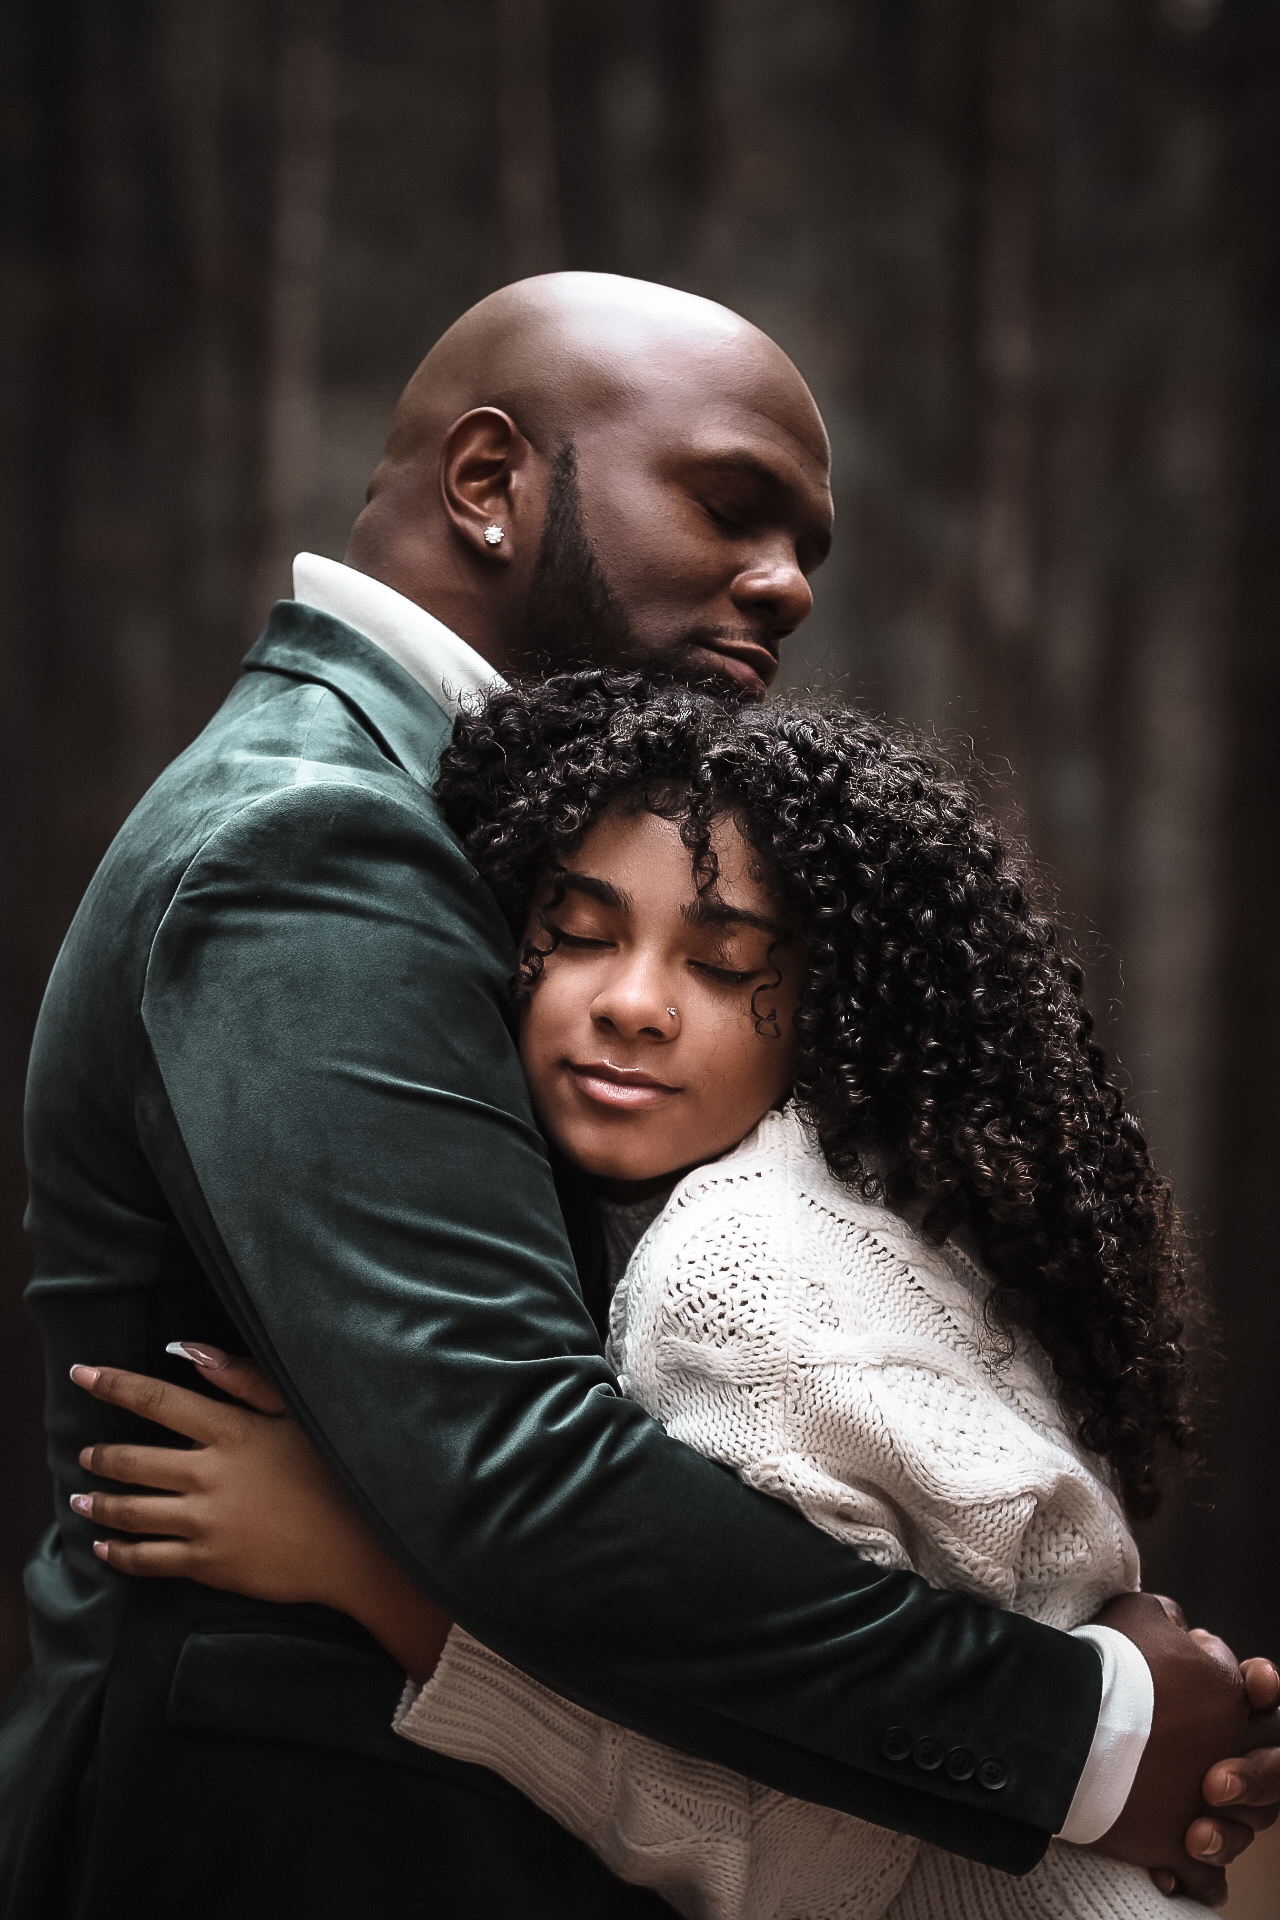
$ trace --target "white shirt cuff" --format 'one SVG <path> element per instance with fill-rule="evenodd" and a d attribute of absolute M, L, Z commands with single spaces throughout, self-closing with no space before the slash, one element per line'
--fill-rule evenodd
<path fill-rule="evenodd" d="M 1103 1668 L 1103 1689 L 1098 1723 L 1093 1742 L 1059 1838 L 1084 1846 L 1100 1838 L 1117 1820 L 1129 1796 L 1151 1729 L 1155 1691 L 1147 1662 L 1133 1641 L 1112 1628 L 1088 1624 L 1075 1630 L 1073 1637 L 1087 1641 L 1097 1652 Z"/>

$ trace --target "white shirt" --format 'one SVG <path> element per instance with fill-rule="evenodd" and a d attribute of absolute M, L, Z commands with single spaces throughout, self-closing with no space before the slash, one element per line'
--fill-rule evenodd
<path fill-rule="evenodd" d="M 466 696 L 505 685 L 500 675 L 470 646 L 429 612 L 377 579 L 327 558 L 304 552 L 296 556 L 293 567 L 294 599 L 340 620 L 383 649 L 421 684 L 452 720 Z"/>
<path fill-rule="evenodd" d="M 1103 1689 L 1097 1730 L 1060 1837 L 1080 1845 L 1090 1844 L 1109 1830 L 1124 1808 L 1150 1734 L 1155 1692 L 1148 1663 L 1135 1644 L 1119 1631 L 1096 1625 L 1085 1625 L 1076 1629 L 1073 1636 L 1090 1642 L 1098 1653 L 1103 1666 Z"/>
<path fill-rule="evenodd" d="M 504 683 L 500 675 L 460 637 L 424 609 L 373 577 L 321 556 L 301 552 L 293 562 L 294 599 L 341 620 L 387 652 L 424 687 L 452 719 L 467 696 Z M 1097 1730 L 1060 1837 L 1083 1846 L 1102 1836 L 1119 1817 L 1130 1792 L 1150 1732 L 1155 1694 L 1149 1668 L 1137 1645 L 1115 1630 L 1086 1624 L 1074 1633 L 1094 1646 L 1103 1669 L 1103 1689 Z"/>

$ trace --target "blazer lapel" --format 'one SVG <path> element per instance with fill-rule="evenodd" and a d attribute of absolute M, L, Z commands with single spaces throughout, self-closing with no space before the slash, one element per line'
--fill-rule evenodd
<path fill-rule="evenodd" d="M 353 628 L 327 614 L 294 601 L 280 601 L 274 606 L 265 630 L 243 661 L 245 671 L 267 671 L 328 686 L 357 711 L 386 753 L 414 779 L 427 788 L 434 782 L 441 750 L 451 734 L 451 721 L 431 696 L 395 660 Z"/>

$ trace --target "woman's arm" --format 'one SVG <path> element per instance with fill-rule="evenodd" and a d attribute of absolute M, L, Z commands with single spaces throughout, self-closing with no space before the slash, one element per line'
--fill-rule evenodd
<path fill-rule="evenodd" d="M 80 1462 L 93 1474 L 166 1490 L 160 1494 L 91 1494 L 72 1497 L 78 1512 L 116 1531 L 162 1537 L 97 1543 L 96 1550 L 114 1569 L 138 1576 L 180 1576 L 269 1601 L 318 1601 L 358 1620 L 420 1683 L 435 1671 L 452 1623 L 404 1575 L 355 1512 L 257 1367 L 203 1347 L 204 1374 L 249 1405 L 236 1407 L 122 1370 L 73 1367 L 70 1375 L 87 1393 L 194 1439 L 194 1451 L 107 1445 L 84 1449 Z M 452 1663 L 400 1719 L 402 1734 L 505 1774 L 627 1879 L 651 1885 L 652 1865 L 633 1860 L 614 1824 L 612 1772 L 655 1743 L 575 1708 L 462 1635 Z M 808 1853 L 833 1853 L 834 1828 L 865 1865 L 857 1820 L 805 1805 L 799 1827 L 793 1801 L 784 1804 L 787 1873 Z M 1252 1827 L 1270 1825 L 1270 1804 L 1257 1820 L 1241 1809 L 1263 1805 L 1268 1793 L 1251 1779 L 1251 1763 L 1264 1755 L 1247 1755 L 1210 1772 L 1239 1771 L 1245 1791 L 1231 1815 Z M 1274 1667 L 1257 1660 L 1243 1669 L 1251 1706 L 1269 1708 L 1276 1694 Z M 529 1779 L 516 1706 L 537 1717 L 540 1764 Z M 503 1672 L 500 1715 L 476 1712 L 475 1661 L 490 1693 L 494 1670 Z M 700 1793 L 740 1786 L 742 1778 L 713 1763 L 695 1763 Z M 558 1736 L 583 1806 L 552 1792 L 565 1783 L 546 1762 Z M 665 1895 L 682 1911 L 676 1887 L 682 1872 L 697 1883 L 696 1862 L 674 1856 Z M 1226 1839 L 1218 1864 L 1236 1856 L 1248 1832 L 1218 1817 Z M 809 1821 L 830 1822 L 813 1848 L 799 1830 Z M 749 1820 L 745 1833 L 756 1844 L 759 1820 Z M 1256 1738 L 1275 1739 L 1269 1717 Z M 781 1796 L 756 1788 L 752 1795 L 781 1803 Z M 559 1727 L 552 1707 L 575 1725 Z"/>
<path fill-rule="evenodd" d="M 109 1530 L 160 1537 L 95 1541 L 95 1553 L 121 1572 L 144 1576 L 176 1576 L 273 1602 L 323 1604 L 356 1618 L 418 1682 L 432 1674 L 452 1622 L 417 1590 L 368 1529 L 255 1363 L 202 1346 L 187 1354 L 217 1386 L 248 1404 L 237 1407 L 142 1376 L 83 1366 L 72 1368 L 72 1380 L 92 1394 L 187 1436 L 197 1444 L 189 1450 L 113 1445 L 85 1448 L 80 1463 L 96 1476 L 164 1490 L 151 1495 L 98 1492 L 72 1496 L 74 1510 Z"/>

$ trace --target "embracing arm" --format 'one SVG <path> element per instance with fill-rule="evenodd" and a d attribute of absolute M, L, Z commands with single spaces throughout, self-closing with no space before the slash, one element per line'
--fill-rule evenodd
<path fill-rule="evenodd" d="M 138 1102 L 144 1144 L 188 1238 L 320 1455 L 408 1579 L 492 1648 L 567 1696 L 664 1741 L 731 1764 L 784 1791 L 847 1809 L 1014 1870 L 1035 1861 L 1068 1807 L 1096 1724 L 1099 1678 L 1094 1653 L 1064 1636 L 867 1563 L 670 1439 L 640 1409 L 618 1397 L 576 1284 L 549 1172 L 503 1015 L 510 952 L 491 900 L 426 803 L 374 783 L 296 787 L 248 810 L 207 842 L 183 881 L 153 944 L 143 1008 L 156 1074 Z M 886 1730 L 903 1725 L 1001 1757 L 1008 1783 L 998 1795 L 893 1761 L 881 1749 Z"/>
<path fill-rule="evenodd" d="M 247 1338 L 330 1469 L 411 1581 L 488 1645 L 564 1694 L 658 1738 L 737 1765 L 770 1783 L 1016 1866 L 1034 1861 L 1068 1805 L 1097 1720 L 1098 1664 L 1088 1648 L 866 1564 L 680 1445 L 617 1393 L 578 1289 L 546 1157 L 505 1020 L 511 951 L 493 902 L 423 796 L 376 785 L 296 787 L 248 810 L 206 843 L 175 896 L 152 948 L 142 1011 L 157 1073 L 141 1109 L 145 1146 L 184 1228 Z M 965 1738 L 1005 1757 L 1010 1783 L 1000 1798 L 931 1776 L 910 1776 L 880 1751 L 887 1727 L 920 1721 L 951 1743 Z"/>
<path fill-rule="evenodd" d="M 129 1575 L 183 1577 L 277 1602 L 320 1602 L 359 1619 L 419 1682 L 432 1675 L 448 1638 L 451 1658 L 398 1721 L 400 1732 L 440 1751 L 496 1770 L 592 1847 L 623 1877 L 651 1884 L 651 1850 L 636 1856 L 629 1843 L 630 1820 L 615 1821 L 616 1787 L 638 1754 L 642 1784 L 680 1774 L 688 1803 L 742 1801 L 743 1783 L 736 1771 L 693 1762 L 563 1700 L 472 1641 L 417 1591 L 364 1525 L 254 1362 L 188 1346 L 209 1379 L 258 1410 L 255 1415 L 144 1377 L 84 1366 L 72 1370 L 77 1383 L 98 1398 L 180 1432 L 197 1443 L 190 1451 L 110 1445 L 86 1449 L 81 1463 L 99 1477 L 167 1489 L 161 1497 L 98 1491 L 72 1502 L 95 1526 L 168 1538 L 98 1540 L 98 1554 Z M 1242 1670 L 1253 1713 L 1248 1743 L 1254 1750 L 1211 1766 L 1202 1788 L 1207 1807 L 1228 1808 L 1232 1818 L 1195 1818 L 1186 1835 L 1204 1899 L 1221 1894 L 1221 1871 L 1257 1831 L 1273 1822 L 1280 1785 L 1274 1706 L 1280 1685 L 1272 1663 L 1255 1659 Z M 1130 1804 L 1099 1850 L 1152 1863 L 1173 1857 L 1150 1846 L 1150 1834 L 1168 1827 L 1167 1809 L 1187 1805 L 1186 1784 L 1170 1761 L 1193 1726 L 1174 1727 L 1151 1744 Z M 1103 1619 L 1142 1646 L 1153 1665 L 1197 1666 L 1193 1643 L 1230 1671 L 1236 1665 L 1226 1648 L 1207 1634 L 1189 1635 L 1171 1603 L 1128 1594 L 1104 1610 Z M 866 1873 L 866 1840 L 831 1825 L 819 1809 L 788 1801 L 783 1833 L 766 1817 L 773 1843 L 785 1845 L 788 1873 L 816 1849 L 849 1848 L 849 1872 Z M 676 1907 L 706 1872 L 696 1824 L 677 1821 L 661 1890 Z M 735 1824 L 743 1872 L 754 1860 L 760 1804 L 743 1801 Z M 1187 1862 L 1152 1873 L 1165 1892 L 1188 1877 Z"/>

